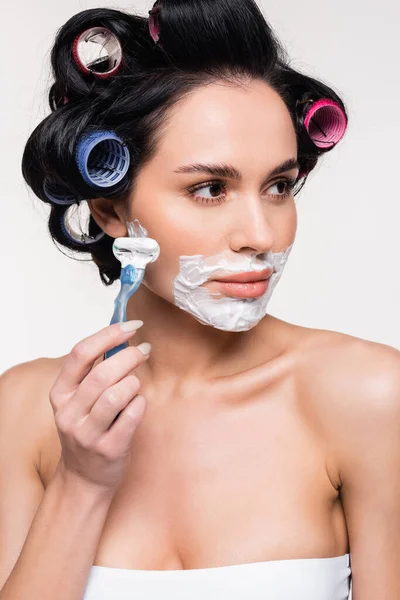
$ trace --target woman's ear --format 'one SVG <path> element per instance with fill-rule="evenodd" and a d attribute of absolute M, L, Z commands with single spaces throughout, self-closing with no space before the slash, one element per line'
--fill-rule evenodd
<path fill-rule="evenodd" d="M 115 199 L 103 198 L 97 198 L 95 199 L 88 199 L 87 201 L 92 217 L 100 228 L 108 235 L 113 238 L 126 237 L 128 234 L 126 226 L 126 218 L 124 206 L 124 203 Z"/>

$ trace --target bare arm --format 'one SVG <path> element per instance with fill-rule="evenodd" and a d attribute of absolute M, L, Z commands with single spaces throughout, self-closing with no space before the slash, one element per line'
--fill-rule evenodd
<path fill-rule="evenodd" d="M 55 473 L 45 492 L 35 463 L 32 437 L 35 431 L 35 380 L 39 378 L 31 363 L 19 364 L 5 372 L 0 380 L 0 600 L 82 600 L 110 505 L 128 465 L 132 437 L 143 416 L 145 406 L 137 394 L 139 381 L 131 372 L 145 357 L 138 349 L 129 347 L 92 368 L 97 357 L 129 337 L 116 325 L 112 325 L 78 343 L 68 356 L 50 392 L 50 398 L 62 447 L 62 454 Z"/>
<path fill-rule="evenodd" d="M 45 492 L 35 464 L 28 429 L 21 421 L 24 417 L 29 420 L 31 407 L 27 405 L 31 364 L 22 364 L 12 368 L 2 375 L 0 384 L 0 600 L 14 600 L 25 598 L 32 600 L 81 600 L 84 592 L 103 526 L 113 495 L 96 490 L 63 472 L 60 466 Z"/>
<path fill-rule="evenodd" d="M 77 481 L 67 481 L 58 470 L 43 496 L 18 559 L 10 575 L 0 592 L 0 600 L 18 600 L 25 597 L 31 600 L 82 600 L 100 537 L 112 497 L 93 492 L 85 488 Z"/>
<path fill-rule="evenodd" d="M 341 494 L 349 532 L 353 581 L 353 600 L 393 600 L 400 597 L 400 389 L 400 353 L 396 349 L 381 347 L 375 348 L 374 358 L 364 376 L 364 393 L 351 403 L 342 419 L 343 432 L 348 435 L 342 444 L 341 467 L 342 488 Z"/>
<path fill-rule="evenodd" d="M 333 352 L 325 363 L 329 365 L 330 378 L 322 377 L 325 383 L 324 390 L 320 389 L 320 398 L 324 398 L 320 413 L 323 417 L 340 470 L 340 494 L 345 514 L 350 544 L 353 600 L 389 600 L 400 599 L 400 363 L 400 351 L 389 346 L 365 341 L 345 341 L 339 352 Z"/>

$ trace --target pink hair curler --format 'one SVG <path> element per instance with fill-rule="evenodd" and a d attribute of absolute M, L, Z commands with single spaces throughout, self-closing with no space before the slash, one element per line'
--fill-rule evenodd
<path fill-rule="evenodd" d="M 320 148 L 330 148 L 339 142 L 345 133 L 347 126 L 347 118 L 341 107 L 335 102 L 326 98 L 322 98 L 317 101 L 312 103 L 308 111 L 304 120 L 304 126 L 309 136 L 315 145 Z"/>
<path fill-rule="evenodd" d="M 160 30 L 159 15 L 160 11 L 159 0 L 157 0 L 152 8 L 149 12 L 149 27 L 150 35 L 156 44 L 159 40 L 160 34 Z"/>

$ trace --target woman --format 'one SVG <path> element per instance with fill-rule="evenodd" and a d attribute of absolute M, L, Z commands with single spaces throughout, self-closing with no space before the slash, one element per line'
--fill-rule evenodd
<path fill-rule="evenodd" d="M 267 315 L 266 306 L 272 290 L 265 278 L 281 271 L 293 245 L 297 226 L 295 196 L 320 155 L 335 145 L 323 147 L 319 133 L 305 135 L 306 104 L 328 98 L 346 114 L 343 102 L 331 88 L 290 68 L 281 46 L 252 0 L 161 1 L 151 13 L 151 21 L 110 10 L 88 10 L 72 18 L 58 33 L 52 56 L 55 79 L 49 98 L 53 111 L 30 136 L 23 158 L 24 177 L 38 196 L 51 204 L 49 226 L 54 239 L 68 248 L 91 253 L 106 286 L 119 278 L 120 265 L 111 252 L 114 238 L 127 236 L 127 224 L 136 219 L 160 245 L 161 257 L 147 268 L 143 284 L 128 302 L 127 318 L 134 321 L 129 334 L 114 324 L 77 343 L 67 356 L 17 365 L 3 375 L 1 397 L 1 518 L 2 532 L 0 600 L 34 597 L 76 600 L 194 598 L 342 600 L 349 597 L 350 577 L 353 582 L 353 600 L 399 597 L 400 527 L 400 368 L 399 352 L 393 348 L 330 331 L 300 327 Z M 117 187 L 95 191 L 81 176 L 73 155 L 81 132 L 111 129 L 126 142 L 133 160 L 128 176 Z M 247 261 L 255 278 L 266 264 L 261 284 L 220 284 L 221 270 L 200 285 L 209 301 L 203 305 L 195 294 L 180 304 L 177 284 L 185 261 L 201 256 L 206 261 L 222 255 L 233 268 Z M 86 68 L 75 42 L 82 31 L 95 27 L 107 28 L 121 43 L 123 60 L 107 60 L 96 72 L 93 61 Z M 76 242 L 66 224 L 69 205 L 59 201 L 69 196 L 73 201 L 87 197 L 91 215 L 89 235 Z M 129 347 L 104 361 L 104 352 L 129 339 Z M 216 323 L 214 309 L 220 299 L 229 307 L 229 320 L 222 310 Z"/>

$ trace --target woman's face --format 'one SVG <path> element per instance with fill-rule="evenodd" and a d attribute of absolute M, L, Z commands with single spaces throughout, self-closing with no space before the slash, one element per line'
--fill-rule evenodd
<path fill-rule="evenodd" d="M 136 188 L 130 199 L 128 221 L 138 219 L 160 246 L 160 256 L 156 262 L 147 267 L 143 286 L 174 304 L 174 281 L 180 271 L 180 257 L 198 255 L 214 257 L 222 253 L 233 262 L 239 258 L 286 250 L 294 241 L 297 225 L 297 213 L 293 195 L 288 184 L 290 180 L 295 180 L 298 174 L 298 166 L 287 168 L 279 174 L 271 175 L 272 170 L 291 159 L 297 160 L 297 141 L 290 115 L 283 101 L 275 91 L 263 82 L 255 81 L 243 88 L 230 85 L 214 84 L 198 89 L 175 106 L 171 112 L 168 126 L 161 139 L 156 156 L 139 172 Z M 188 165 L 223 165 L 237 172 L 235 177 L 226 173 L 211 174 L 199 169 L 189 172 Z M 212 292 L 217 289 L 216 282 L 208 281 L 202 285 Z"/>

